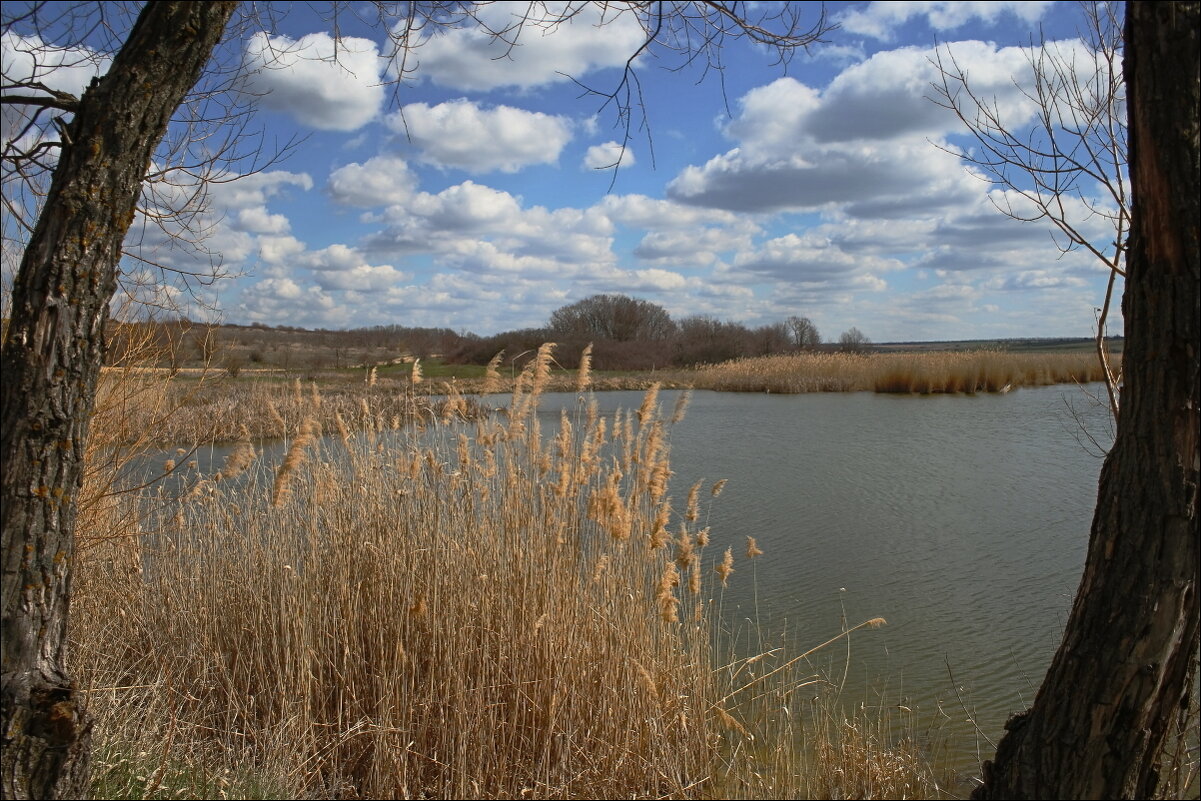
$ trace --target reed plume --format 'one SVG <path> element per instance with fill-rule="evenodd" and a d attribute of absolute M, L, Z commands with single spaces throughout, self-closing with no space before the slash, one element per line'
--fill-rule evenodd
<path fill-rule="evenodd" d="M 719 576 L 721 580 L 723 588 L 728 586 L 728 581 L 729 577 L 735 570 L 733 566 L 734 559 L 732 553 L 732 548 L 727 548 L 724 554 L 722 561 L 716 566 L 715 571 Z"/>
<path fill-rule="evenodd" d="M 576 389 L 577 393 L 583 393 L 588 389 L 591 383 L 591 367 L 593 344 L 591 342 L 586 345 L 581 354 L 577 376 Z"/>
<path fill-rule="evenodd" d="M 481 394 L 491 394 L 499 391 L 502 380 L 498 369 L 505 352 L 502 348 L 487 364 L 485 370 L 485 378 L 481 390 Z"/>
<path fill-rule="evenodd" d="M 283 461 L 277 471 L 272 492 L 271 506 L 278 508 L 290 492 L 290 484 L 297 469 L 303 464 L 305 457 L 305 450 L 315 439 L 314 432 L 315 426 L 312 418 L 305 418 L 300 427 L 298 434 L 289 448 Z"/>
<path fill-rule="evenodd" d="M 654 382 L 646 392 L 641 405 L 637 413 L 637 418 L 640 425 L 644 425 L 655 413 L 658 394 L 661 386 L 661 382 Z"/>
<path fill-rule="evenodd" d="M 239 438 L 234 448 L 225 459 L 221 473 L 224 478 L 231 478 L 245 471 L 254 461 L 257 457 L 257 453 L 250 439 L 249 431 L 245 424 L 240 425 Z"/>

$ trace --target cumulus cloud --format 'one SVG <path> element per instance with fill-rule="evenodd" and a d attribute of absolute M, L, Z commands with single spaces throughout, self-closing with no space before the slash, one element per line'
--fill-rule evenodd
<path fill-rule="evenodd" d="M 261 234 L 286 234 L 290 229 L 290 223 L 286 216 L 279 214 L 270 214 L 265 207 L 250 207 L 239 210 L 233 227 L 237 230 Z"/>
<path fill-rule="evenodd" d="M 570 18 L 551 28 L 556 10 L 568 10 L 563 3 L 531 8 L 531 16 L 523 20 L 506 2 L 480 8 L 478 16 L 483 25 L 470 24 L 437 33 L 424 43 L 416 53 L 419 77 L 427 77 L 439 85 L 461 90 L 486 91 L 506 86 L 531 87 L 577 79 L 596 69 L 623 66 L 645 40 L 646 34 L 632 14 L 607 11 L 591 3 L 574 10 Z M 514 45 L 487 33 L 484 28 L 499 31 L 521 24 L 520 37 Z M 526 12 L 526 4 L 521 4 L 520 11 Z"/>
<path fill-rule="evenodd" d="M 1067 288 L 1076 289 L 1086 286 L 1086 282 L 1078 277 L 1067 274 L 1062 271 L 1037 270 L 1024 270 L 1001 280 L 999 288 L 1006 291 L 1035 289 L 1040 290 L 1051 288 Z"/>
<path fill-rule="evenodd" d="M 241 176 L 236 179 L 212 185 L 210 189 L 216 205 L 221 209 L 230 210 L 265 205 L 268 199 L 283 193 L 288 187 L 297 187 L 306 191 L 312 188 L 313 184 L 312 178 L 306 173 L 295 173 L 283 170 L 274 170 Z"/>
<path fill-rule="evenodd" d="M 509 193 L 470 181 L 466 181 L 435 194 L 419 193 L 405 207 L 389 209 L 389 214 L 398 222 L 402 224 L 418 219 L 432 230 L 479 234 L 508 230 L 521 214 L 520 202 Z"/>
<path fill-rule="evenodd" d="M 532 164 L 555 164 L 562 149 L 572 138 L 571 122 L 566 118 L 502 105 L 492 108 L 486 108 L 468 100 L 462 98 L 432 106 L 424 103 L 410 104 L 387 118 L 388 128 L 405 135 L 418 150 L 418 158 L 426 163 L 476 172 L 515 172 Z"/>
<path fill-rule="evenodd" d="M 703 166 L 687 166 L 667 187 L 668 197 L 679 202 L 737 212 L 761 212 L 831 210 L 838 208 L 901 216 L 920 210 L 925 213 L 956 206 L 980 192 L 955 158 L 939 151 L 923 140 L 898 141 L 884 145 L 845 143 L 828 146 L 808 145 L 792 155 L 772 158 L 751 158 L 738 148 L 713 158 Z"/>
<path fill-rule="evenodd" d="M 790 234 L 769 240 L 756 249 L 738 253 L 733 266 L 738 270 L 758 274 L 788 283 L 847 287 L 857 285 L 864 288 L 878 289 L 883 287 L 883 281 L 875 274 L 904 268 L 904 264 L 896 259 L 847 253 L 831 241 L 812 235 Z"/>
<path fill-rule="evenodd" d="M 260 102 L 264 107 L 288 113 L 300 123 L 317 129 L 347 131 L 358 129 L 374 118 L 384 98 L 384 88 L 381 84 L 381 60 L 375 43 L 366 39 L 343 37 L 336 41 L 326 33 L 310 34 L 294 40 L 286 36 L 272 36 L 257 31 L 245 44 L 244 63 L 248 70 L 248 86 L 251 91 L 265 93 Z"/>
<path fill-rule="evenodd" d="M 757 230 L 755 223 L 741 215 L 718 209 L 709 209 L 680 203 L 667 199 L 653 198 L 640 194 L 607 195 L 594 207 L 615 223 L 650 230 L 683 230 L 702 225 L 715 225 L 734 226 L 744 229 Z"/>
<path fill-rule="evenodd" d="M 328 186 L 331 196 L 339 203 L 363 207 L 373 207 L 399 204 L 411 197 L 418 183 L 417 177 L 410 171 L 405 160 L 397 156 L 375 156 L 362 163 L 350 163 L 333 171 L 330 175 Z"/>
<path fill-rule="evenodd" d="M 45 42 L 37 35 L 23 36 L 11 31 L 6 31 L 0 37 L 0 54 L 3 66 L 2 71 L 6 83 L 39 82 L 53 90 L 67 92 L 79 96 L 87 86 L 93 77 L 104 75 L 111 64 L 111 56 L 83 47 L 60 47 Z M 37 95 L 38 91 L 31 89 L 28 93 Z"/>
<path fill-rule="evenodd" d="M 745 212 L 768 212 L 841 208 L 852 215 L 903 217 L 917 209 L 960 207 L 981 195 L 981 186 L 972 186 L 947 137 L 965 132 L 955 115 L 928 99 L 936 73 L 930 49 L 906 48 L 880 53 L 841 72 L 823 92 L 788 77 L 751 90 L 739 100 L 739 114 L 722 129 L 738 146 L 699 165 L 688 165 L 668 186 L 668 197 L 681 203 Z M 1021 48 L 1001 48 L 978 42 L 957 42 L 945 47 L 973 63 L 972 79 L 978 92 L 996 100 L 1001 113 L 1017 127 L 1031 119 L 1034 106 L 1013 86 L 1013 79 L 1029 73 L 1029 64 Z M 941 143 L 951 154 L 931 146 L 930 140 Z"/>
<path fill-rule="evenodd" d="M 882 40 L 891 40 L 896 28 L 916 17 L 922 17 L 932 29 L 939 31 L 955 30 L 975 20 L 990 24 L 998 21 L 1002 16 L 1012 16 L 1030 26 L 1040 20 L 1051 4 L 1048 0 L 996 0 L 989 2 L 976 2 L 969 0 L 889 0 L 885 2 L 875 0 L 863 8 L 854 8 L 840 15 L 837 20 L 845 31 Z"/>
<path fill-rule="evenodd" d="M 653 231 L 645 235 L 633 252 L 640 259 L 662 263 L 685 265 L 708 264 L 717 261 L 721 253 L 749 248 L 751 244 L 751 234 L 744 229 L 707 227 L 698 229 Z"/>
<path fill-rule="evenodd" d="M 587 169 L 598 170 L 611 169 L 615 166 L 619 168 L 627 168 L 632 166 L 636 163 L 633 150 L 614 141 L 610 141 L 589 147 L 583 161 L 582 166 Z"/>
<path fill-rule="evenodd" d="M 246 288 L 241 294 L 242 300 L 236 310 L 243 319 L 268 321 L 273 320 L 287 321 L 291 325 L 320 326 L 343 325 L 349 321 L 349 310 L 333 296 L 318 286 L 303 286 L 290 277 L 275 277 L 261 280 Z"/>
<path fill-rule="evenodd" d="M 269 265 L 287 265 L 297 256 L 305 251 L 305 245 L 295 238 L 289 235 L 282 236 L 261 236 L 258 241 L 259 247 L 259 259 Z"/>
<path fill-rule="evenodd" d="M 603 213 L 595 209 L 582 210 L 569 207 L 552 210 L 539 206 L 525 208 L 518 199 L 509 193 L 470 181 L 466 181 L 435 194 L 420 192 L 406 203 L 387 208 L 381 217 L 384 228 L 365 239 L 364 248 L 376 255 L 398 255 L 423 251 L 446 254 L 462 253 L 464 241 L 474 247 L 483 242 L 504 253 L 554 261 L 561 264 L 610 260 L 613 225 Z"/>
<path fill-rule="evenodd" d="M 840 73 L 821 94 L 820 105 L 805 117 L 804 132 L 820 142 L 834 142 L 852 139 L 892 140 L 904 135 L 917 134 L 934 137 L 966 131 L 953 114 L 929 99 L 935 95 L 930 85 L 938 81 L 938 69 L 932 61 L 938 54 L 928 48 L 907 47 L 878 53 Z M 961 64 L 969 64 L 973 91 L 993 103 L 1003 119 L 1015 127 L 1025 124 L 1036 113 L 1035 105 L 1014 84 L 1031 85 L 1032 71 L 1026 52 L 1020 47 L 997 48 L 994 44 L 975 41 L 959 41 L 941 48 L 943 61 L 949 68 L 951 55 Z"/>
<path fill-rule="evenodd" d="M 6 31 L 0 37 L 0 68 L 5 85 L 18 85 L 25 82 L 41 83 L 52 90 L 80 96 L 91 80 L 106 73 L 112 59 L 105 54 L 82 47 L 59 47 L 44 41 L 36 35 L 22 36 L 12 31 Z M 20 134 L 30 119 L 29 107 L 6 103 L 0 111 L 0 135 L 5 145 Z M 41 130 L 28 133 L 20 144 L 23 150 L 32 147 L 43 138 L 58 138 Z M 40 89 L 22 88 L 9 93 L 37 97 L 47 96 Z M 57 149 L 48 154 L 53 161 L 57 159 Z"/>

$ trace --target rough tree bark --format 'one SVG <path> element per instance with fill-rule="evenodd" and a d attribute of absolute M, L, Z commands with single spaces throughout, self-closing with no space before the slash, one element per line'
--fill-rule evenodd
<path fill-rule="evenodd" d="M 1198 640 L 1198 580 L 1199 384 L 1201 377 L 1201 268 L 1199 264 L 1199 104 L 1201 97 L 1198 38 L 1200 4 L 1193 2 L 1128 2 L 1124 72 L 1127 80 L 1133 209 L 1123 310 L 1126 322 L 1125 377 L 1116 441 L 1103 467 L 1084 574 L 1060 648 L 1030 710 L 1011 719 L 992 763 L 985 763 L 984 782 L 972 798 L 1151 798 L 1159 778 L 1159 754 L 1176 718 L 1187 709 Z"/>
<path fill-rule="evenodd" d="M 199 77 L 237 4 L 233 2 L 148 2 L 106 76 L 91 85 L 74 110 L 43 211 L 25 251 L 13 289 L 12 319 L 3 348 L 0 393 L 0 457 L 3 461 L 0 514 L 3 558 L 2 620 L 3 648 L 0 702 L 3 729 L 0 762 L 0 790 L 5 798 L 79 798 L 88 795 L 90 720 L 66 671 L 67 624 L 75 522 L 75 497 L 81 483 L 85 441 L 104 349 L 104 332 L 122 241 L 129 227 L 151 157 L 177 107 Z"/>

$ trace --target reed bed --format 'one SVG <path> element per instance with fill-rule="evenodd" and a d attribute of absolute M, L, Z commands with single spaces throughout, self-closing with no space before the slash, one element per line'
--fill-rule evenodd
<path fill-rule="evenodd" d="M 305 419 L 312 419 L 317 429 L 329 432 L 341 425 L 355 431 L 391 429 L 397 430 L 413 424 L 428 425 L 452 415 L 463 420 L 486 413 L 473 397 L 465 396 L 454 382 L 440 382 L 431 389 L 439 395 L 418 394 L 409 386 L 392 382 L 343 384 L 319 389 L 317 384 L 296 379 L 288 382 L 235 379 L 210 374 L 199 381 L 165 380 L 161 376 L 137 374 L 138 381 L 165 387 L 168 415 L 156 414 L 144 408 L 132 409 L 123 424 L 129 430 L 152 433 L 156 441 L 164 444 L 230 442 L 240 438 L 244 427 L 252 439 L 260 440 L 291 436 Z M 107 371 L 101 380 L 115 383 L 126 379 L 125 374 Z"/>
<path fill-rule="evenodd" d="M 1104 375 L 1095 355 L 1080 353 L 1048 353 L 1028 354 L 983 350 L 963 352 L 850 354 L 834 353 L 803 353 L 744 359 L 703 367 L 697 370 L 695 387 L 714 390 L 789 393 L 865 391 L 915 394 L 1001 392 L 1023 386 L 1039 386 L 1060 383 L 1084 383 L 1103 380 Z"/>
<path fill-rule="evenodd" d="M 221 472 L 188 481 L 186 492 L 110 495 L 83 522 L 72 614 L 73 667 L 97 719 L 94 787 L 102 797 L 577 798 L 835 797 L 867 787 L 882 797 L 929 797 L 940 789 L 904 742 L 847 736 L 846 719 L 811 699 L 836 697 L 805 654 L 791 656 L 778 649 L 735 660 L 718 625 L 721 587 L 759 547 L 708 549 L 711 535 L 697 510 L 722 487 L 695 485 L 676 503 L 670 494 L 669 429 L 653 387 L 639 409 L 602 419 L 588 396 L 545 437 L 535 410 L 549 379 L 549 347 L 517 380 L 510 415 L 463 421 L 453 408 L 424 427 L 393 428 L 369 413 L 352 429 L 337 410 L 325 426 L 327 398 L 300 391 L 276 425 L 290 444 L 279 465 L 264 464 L 245 423 Z"/>

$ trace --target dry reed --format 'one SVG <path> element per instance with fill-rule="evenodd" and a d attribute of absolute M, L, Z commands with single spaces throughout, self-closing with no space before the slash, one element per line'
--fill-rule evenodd
<path fill-rule="evenodd" d="M 543 438 L 534 412 L 550 355 L 547 347 L 530 363 L 507 425 L 488 418 L 392 431 L 375 410 L 353 411 L 327 399 L 318 407 L 297 391 L 273 401 L 292 444 L 276 472 L 255 455 L 245 426 L 219 480 L 199 480 L 186 492 L 119 496 L 110 513 L 91 517 L 93 544 L 79 564 L 73 614 L 74 667 L 97 718 L 97 784 L 112 796 L 210 797 L 254 792 L 306 797 L 611 798 L 776 797 L 801 794 L 821 783 L 811 775 L 820 739 L 806 744 L 800 722 L 767 710 L 799 706 L 798 688 L 813 688 L 803 658 L 776 653 L 755 657 L 755 675 L 716 666 L 714 616 L 699 569 L 710 533 L 698 521 L 699 482 L 679 510 L 667 498 L 668 434 L 654 398 L 609 422 L 590 403 L 560 420 L 559 436 Z M 363 416 L 364 436 L 317 437 L 323 416 Z M 139 521 L 129 536 L 103 537 L 94 533 L 125 519 Z M 729 548 L 717 569 L 724 584 L 733 570 Z M 893 759 L 890 744 L 869 742 L 883 760 Z"/>
<path fill-rule="evenodd" d="M 862 355 L 834 353 L 806 353 L 742 359 L 697 369 L 695 387 L 714 390 L 789 393 L 847 391 L 867 391 L 915 394 L 1001 392 L 1017 387 L 1076 382 L 1083 383 L 1103 380 L 1103 373 L 1095 355 L 1080 353 L 1027 354 L 985 350 L 968 352 L 886 353 Z"/>

